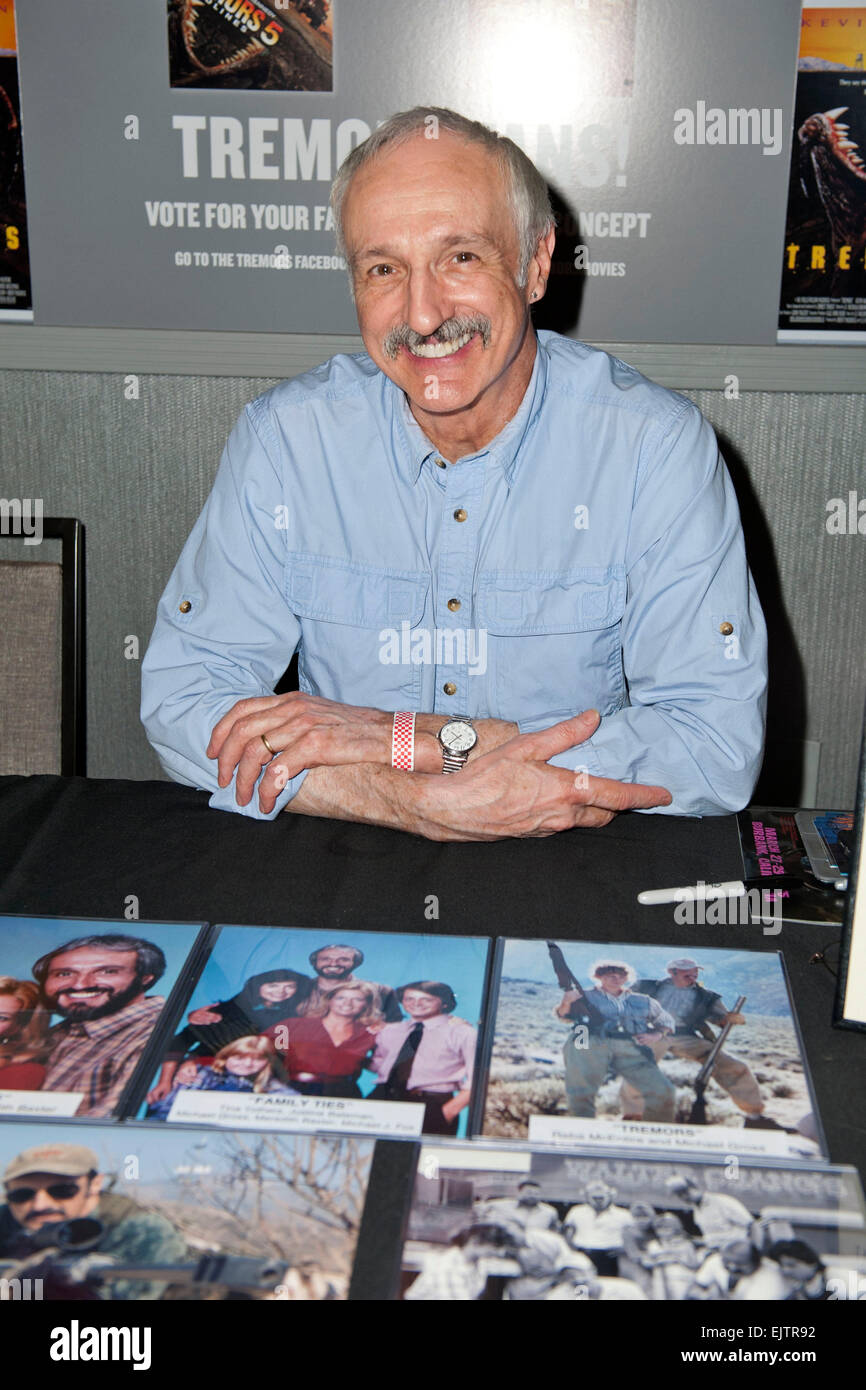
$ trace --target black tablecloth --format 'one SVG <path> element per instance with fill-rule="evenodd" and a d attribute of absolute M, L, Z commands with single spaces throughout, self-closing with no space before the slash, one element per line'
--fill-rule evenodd
<path fill-rule="evenodd" d="M 866 1167 L 864 1100 L 866 1036 L 830 1027 L 836 981 L 809 957 L 840 934 L 835 928 L 785 925 L 778 936 L 765 935 L 760 925 L 678 925 L 673 906 L 641 907 L 635 897 L 641 889 L 737 878 L 742 872 L 735 818 L 686 819 L 627 813 L 602 830 L 576 830 L 546 839 L 443 846 L 400 832 L 290 815 L 265 824 L 209 808 L 206 794 L 168 783 L 0 777 L 0 912 L 123 918 L 125 898 L 137 897 L 140 918 L 314 927 L 337 936 L 340 928 L 584 939 L 665 945 L 698 958 L 702 946 L 783 951 L 832 1160 Z M 431 896 L 438 900 L 438 919 L 429 918 Z"/>

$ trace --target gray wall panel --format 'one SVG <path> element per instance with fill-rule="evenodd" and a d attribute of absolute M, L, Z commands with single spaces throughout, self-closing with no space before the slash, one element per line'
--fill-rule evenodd
<path fill-rule="evenodd" d="M 773 632 L 770 737 L 820 740 L 822 744 L 818 789 L 818 804 L 853 806 L 866 683 L 866 534 L 832 534 L 827 531 L 828 501 L 856 491 L 859 499 L 866 499 L 866 395 L 837 395 L 749 393 L 731 401 L 716 391 L 687 391 L 717 429 L 738 486 L 750 548 L 750 558 Z M 805 688 L 797 689 L 801 669 Z M 766 525 L 752 519 L 757 512 Z"/>
<path fill-rule="evenodd" d="M 0 371 L 0 415 L 3 419 L 0 496 L 43 497 L 46 514 L 78 515 L 87 527 L 89 772 L 95 776 L 151 777 L 159 772 L 137 720 L 140 662 L 124 659 L 124 636 L 135 633 L 145 650 L 158 597 L 210 485 L 226 435 L 243 404 L 273 383 L 271 378 L 167 376 L 141 376 L 139 400 L 125 400 L 122 374 Z M 774 634 L 772 729 L 777 738 L 822 740 L 819 798 L 828 804 L 852 804 L 866 680 L 863 655 L 866 644 L 866 536 L 828 534 L 826 502 L 855 488 L 866 497 L 862 442 L 866 434 L 866 396 L 747 392 L 729 401 L 720 390 L 688 392 L 720 432 L 746 515 L 751 557 Z M 36 558 L 39 548 L 27 546 L 28 558 Z"/>

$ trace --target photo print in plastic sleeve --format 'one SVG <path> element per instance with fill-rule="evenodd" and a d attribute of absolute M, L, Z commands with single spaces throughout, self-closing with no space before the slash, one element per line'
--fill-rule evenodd
<path fill-rule="evenodd" d="M 361 1138 L 184 1130 L 158 1131 L 139 1125 L 110 1126 L 0 1125 L 0 1271 L 7 1297 L 25 1300 L 193 1300 L 322 1301 L 346 1298 L 361 1224 L 374 1142 Z"/>
<path fill-rule="evenodd" d="M 410 1139 L 423 1134 L 464 1137 L 473 1088 L 476 1045 L 485 994 L 489 943 L 486 939 L 320 930 L 223 926 L 150 1086 L 139 1117 L 170 1122 L 377 1134 Z"/>
<path fill-rule="evenodd" d="M 201 924 L 5 916 L 0 918 L 0 1116 L 105 1119 L 120 1115 L 140 1064 L 145 1066 L 150 1043 L 182 986 L 188 958 L 206 934 Z"/>
<path fill-rule="evenodd" d="M 333 0 L 270 0 L 269 4 L 248 0 L 167 0 L 170 83 L 173 88 L 302 92 L 330 92 L 333 87 Z"/>
<path fill-rule="evenodd" d="M 430 1146 L 420 1154 L 403 1253 L 399 1296 L 409 1301 L 608 1301 L 809 1302 L 866 1299 L 866 1234 L 862 1189 L 854 1168 L 770 1166 L 728 1156 L 724 1160 L 666 1159 Z"/>
<path fill-rule="evenodd" d="M 480 1132 L 486 1138 L 570 1147 L 586 1144 L 809 1160 L 826 1156 L 781 958 L 779 953 L 707 949 L 689 955 L 680 947 L 577 942 L 511 941 L 498 942 L 494 1002 L 490 1005 L 486 1089 Z"/>

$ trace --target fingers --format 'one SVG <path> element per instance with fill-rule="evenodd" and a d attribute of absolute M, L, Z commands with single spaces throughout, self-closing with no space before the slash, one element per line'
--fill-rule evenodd
<path fill-rule="evenodd" d="M 208 755 L 218 757 L 218 785 L 228 787 L 237 767 L 236 798 L 239 805 L 247 805 L 262 768 L 274 757 L 263 741 L 263 734 L 277 753 L 282 752 L 292 737 L 299 737 L 312 723 L 315 715 L 308 709 L 309 698 L 294 692 L 288 695 L 239 702 L 214 728 Z"/>
<path fill-rule="evenodd" d="M 548 728 L 534 733 L 518 735 L 506 746 L 513 750 L 513 755 L 527 760 L 548 761 L 551 757 L 585 741 L 596 731 L 600 723 L 600 716 L 597 710 L 587 710 Z"/>
<path fill-rule="evenodd" d="M 647 809 L 659 805 L 669 805 L 672 800 L 671 794 L 665 787 L 635 783 L 626 783 L 612 779 L 595 777 L 580 773 L 574 780 L 573 794 L 577 803 L 614 812 L 636 809 Z"/>
<path fill-rule="evenodd" d="M 285 701 L 286 696 L 268 696 L 240 700 L 215 725 L 205 754 L 210 758 L 218 757 L 231 731 L 241 720 Z"/>

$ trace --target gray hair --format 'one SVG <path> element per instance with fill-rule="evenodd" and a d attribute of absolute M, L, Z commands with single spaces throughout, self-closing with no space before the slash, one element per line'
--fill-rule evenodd
<path fill-rule="evenodd" d="M 519 247 L 518 284 L 524 287 L 530 262 L 541 239 L 556 225 L 546 183 L 537 169 L 518 145 L 479 122 L 469 119 L 450 109 L 419 106 L 394 115 L 351 151 L 340 166 L 332 186 L 331 205 L 335 220 L 338 252 L 349 260 L 343 233 L 342 208 L 351 182 L 357 172 L 385 148 L 402 143 L 418 132 L 444 129 L 468 142 L 480 145 L 495 158 L 505 180 Z"/>

